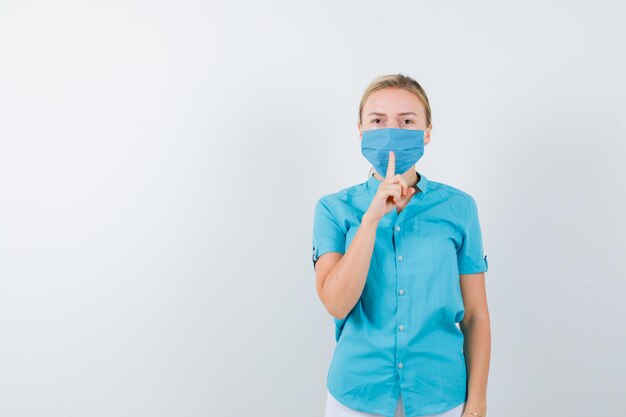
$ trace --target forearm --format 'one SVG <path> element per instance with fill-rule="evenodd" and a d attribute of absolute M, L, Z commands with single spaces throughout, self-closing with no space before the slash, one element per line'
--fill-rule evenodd
<path fill-rule="evenodd" d="M 330 272 L 324 282 L 323 291 L 328 302 L 328 310 L 332 312 L 334 317 L 344 318 L 352 309 L 362 294 L 368 274 L 375 242 L 376 232 L 379 221 L 371 220 L 366 216 L 364 216 L 345 254 Z"/>
<path fill-rule="evenodd" d="M 486 416 L 486 396 L 491 347 L 490 324 L 489 315 L 479 317 L 475 317 L 462 327 L 464 335 L 464 354 L 466 359 L 466 363 L 468 376 L 468 396 L 465 409 L 467 411 L 477 411 L 481 416 Z"/>

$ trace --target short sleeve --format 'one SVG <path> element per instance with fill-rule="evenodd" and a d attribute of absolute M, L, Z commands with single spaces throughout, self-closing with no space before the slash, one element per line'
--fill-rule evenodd
<path fill-rule="evenodd" d="M 457 252 L 458 269 L 460 274 L 471 274 L 485 272 L 488 270 L 487 256 L 483 252 L 482 236 L 477 206 L 474 198 L 470 196 L 469 201 L 461 219 L 462 242 Z"/>
<path fill-rule="evenodd" d="M 315 271 L 315 264 L 318 258 L 325 253 L 330 252 L 336 252 L 345 253 L 345 248 L 346 234 L 331 211 L 326 199 L 322 196 L 318 201 L 315 207 L 314 216 L 312 245 L 313 249 L 312 259 L 313 263 L 313 268 Z"/>

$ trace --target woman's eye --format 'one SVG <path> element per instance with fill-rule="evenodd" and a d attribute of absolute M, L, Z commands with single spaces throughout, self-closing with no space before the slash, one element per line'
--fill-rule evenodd
<path fill-rule="evenodd" d="M 406 122 L 410 122 L 406 124 L 411 124 L 415 122 L 411 121 L 413 120 L 405 119 Z"/>
<path fill-rule="evenodd" d="M 381 119 L 373 119 L 372 122 L 375 123 L 377 123 L 375 122 L 380 120 Z"/>

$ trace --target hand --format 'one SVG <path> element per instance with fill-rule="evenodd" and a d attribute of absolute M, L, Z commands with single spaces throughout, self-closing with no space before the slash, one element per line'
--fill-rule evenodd
<path fill-rule="evenodd" d="M 389 150 L 389 161 L 386 174 L 384 179 L 379 186 L 375 195 L 367 211 L 364 216 L 373 221 L 380 221 L 384 215 L 395 209 L 397 204 L 401 201 L 411 197 L 416 191 L 413 187 L 409 187 L 405 179 L 399 174 L 395 174 L 395 153 Z"/>
<path fill-rule="evenodd" d="M 464 411 L 461 417 L 475 417 L 475 414 L 472 413 L 467 411 Z M 483 412 L 478 414 L 482 417 L 486 417 L 486 414 Z"/>
<path fill-rule="evenodd" d="M 478 406 L 476 406 L 472 403 L 467 403 L 467 401 L 464 407 L 462 417 L 476 417 L 474 413 L 475 411 L 479 416 L 483 417 L 486 417 L 486 405 Z"/>

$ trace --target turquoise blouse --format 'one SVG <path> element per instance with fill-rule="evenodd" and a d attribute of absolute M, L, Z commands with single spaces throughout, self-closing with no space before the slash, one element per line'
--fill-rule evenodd
<path fill-rule="evenodd" d="M 453 408 L 467 400 L 466 365 L 463 350 L 464 336 L 457 323 L 463 319 L 464 311 L 459 274 L 472 274 L 488 271 L 487 257 L 483 253 L 481 232 L 476 202 L 472 196 L 454 187 L 428 179 L 418 171 L 418 191 L 401 211 L 392 210 L 379 221 L 370 267 L 364 289 L 357 303 L 344 319 L 334 318 L 336 344 L 327 375 L 327 388 L 338 401 L 355 410 L 394 417 L 398 397 L 401 393 L 407 417 L 440 413 Z M 319 256 L 330 251 L 345 253 L 381 182 L 371 175 L 367 181 L 321 197 L 315 207 L 313 233 L 313 269 Z"/>

